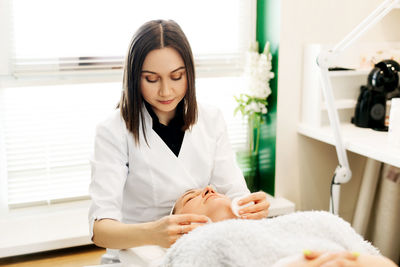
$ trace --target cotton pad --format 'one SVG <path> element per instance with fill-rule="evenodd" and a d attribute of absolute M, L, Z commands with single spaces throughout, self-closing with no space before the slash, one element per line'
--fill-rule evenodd
<path fill-rule="evenodd" d="M 252 201 L 244 205 L 239 206 L 238 204 L 239 200 L 240 200 L 246 197 L 247 196 L 241 196 L 233 199 L 231 203 L 231 209 L 234 214 L 238 217 L 242 216 L 240 215 L 239 214 L 239 210 L 246 207 L 250 206 L 254 204 L 254 202 Z"/>

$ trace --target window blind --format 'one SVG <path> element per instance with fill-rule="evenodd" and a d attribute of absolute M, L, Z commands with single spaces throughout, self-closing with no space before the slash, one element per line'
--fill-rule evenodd
<path fill-rule="evenodd" d="M 114 109 L 120 94 L 121 84 L 105 83 L 103 84 L 86 84 L 30 87 L 4 88 L 0 90 L 0 117 L 5 144 L 7 167 L 8 203 L 11 207 L 49 203 L 67 199 L 73 199 L 88 195 L 88 187 L 90 179 L 89 159 L 92 152 L 94 131 L 97 123 L 105 118 Z"/>
<path fill-rule="evenodd" d="M 255 0 L 223 0 L 215 1 L 211 0 L 195 1 L 173 0 L 166 1 L 154 0 L 139 1 L 117 0 L 112 1 L 106 0 L 61 0 L 57 1 L 47 0 L 13 0 L 12 5 L 13 35 L 14 41 L 13 72 L 16 76 L 45 74 L 71 71 L 86 70 L 122 69 L 123 61 L 130 39 L 138 27 L 148 20 L 161 18 L 166 19 L 173 19 L 179 23 L 187 36 L 194 52 L 199 74 L 215 74 L 220 72 L 229 73 L 238 73 L 241 69 L 243 52 L 254 38 L 253 13 L 252 6 Z"/>
<path fill-rule="evenodd" d="M 121 83 L 98 83 L 96 84 L 87 84 L 29 87 L 24 87 L 0 89 L 0 122 L 3 132 L 5 144 L 7 166 L 8 204 L 11 208 L 33 205 L 48 204 L 82 198 L 88 195 L 88 188 L 90 181 L 90 167 L 89 160 L 91 156 L 94 143 L 94 133 L 96 125 L 103 120 L 113 111 L 120 96 Z M 242 89 L 240 77 L 219 77 L 217 78 L 198 78 L 196 82 L 199 102 L 214 105 L 221 109 L 227 124 L 230 141 L 234 150 L 243 149 L 246 143 L 247 129 L 245 122 L 240 115 L 234 116 L 233 111 L 236 104 L 233 95 L 238 95 Z"/>
<path fill-rule="evenodd" d="M 228 130 L 229 138 L 232 148 L 235 151 L 246 149 L 247 145 L 247 133 L 248 129 L 247 124 L 247 118 L 245 118 L 239 113 L 235 115 L 233 112 L 237 105 L 234 96 L 238 96 L 243 90 L 244 79 L 241 77 L 224 77 L 222 78 L 203 78 L 197 79 L 196 84 L 197 95 L 199 102 L 206 103 L 218 107 L 223 113 Z"/>

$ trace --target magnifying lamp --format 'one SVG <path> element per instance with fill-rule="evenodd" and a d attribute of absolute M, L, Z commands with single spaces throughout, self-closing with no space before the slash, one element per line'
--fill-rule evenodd
<path fill-rule="evenodd" d="M 386 0 L 379 6 L 335 46 L 330 50 L 323 50 L 319 55 L 317 59 L 317 63 L 319 67 L 324 97 L 326 101 L 329 120 L 333 135 L 339 164 L 335 170 L 332 180 L 331 186 L 330 207 L 330 211 L 334 214 L 338 215 L 339 211 L 340 187 L 341 183 L 346 183 L 350 180 L 352 175 L 343 141 L 338 114 L 335 104 L 331 81 L 329 75 L 329 68 L 334 58 L 338 57 L 344 50 L 354 42 L 371 27 L 378 22 L 390 12 L 393 8 L 398 7 L 400 0 Z"/>

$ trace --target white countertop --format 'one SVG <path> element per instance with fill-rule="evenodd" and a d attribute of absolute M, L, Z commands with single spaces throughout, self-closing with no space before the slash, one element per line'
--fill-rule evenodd
<path fill-rule="evenodd" d="M 390 145 L 388 141 L 388 133 L 386 132 L 377 131 L 367 128 L 363 128 L 357 127 L 350 123 L 343 123 L 341 127 L 344 146 L 347 150 L 376 160 L 400 168 L 400 148 L 397 148 Z M 298 132 L 303 135 L 329 144 L 334 145 L 334 138 L 330 126 L 315 127 L 304 124 L 298 124 Z"/>

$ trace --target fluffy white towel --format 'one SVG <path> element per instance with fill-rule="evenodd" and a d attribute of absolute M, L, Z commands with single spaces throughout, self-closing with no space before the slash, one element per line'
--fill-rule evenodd
<path fill-rule="evenodd" d="M 356 233 L 349 223 L 336 216 L 324 211 L 311 211 L 307 212 L 298 212 L 270 219 L 256 220 L 228 220 L 199 227 L 181 238 L 168 250 L 162 266 L 186 266 L 190 267 L 203 266 L 271 266 L 279 260 L 285 257 L 300 253 L 305 249 L 324 251 L 341 251 L 346 250 L 375 255 L 379 254 L 378 250 Z"/>

